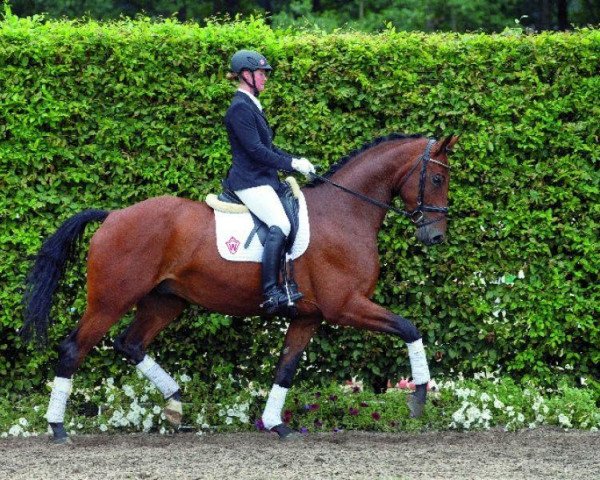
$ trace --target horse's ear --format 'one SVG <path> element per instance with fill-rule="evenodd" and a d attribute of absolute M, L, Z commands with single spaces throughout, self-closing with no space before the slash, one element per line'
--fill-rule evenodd
<path fill-rule="evenodd" d="M 441 153 L 451 149 L 457 142 L 459 138 L 458 136 L 452 134 L 437 142 L 433 149 L 433 156 L 436 156 Z"/>

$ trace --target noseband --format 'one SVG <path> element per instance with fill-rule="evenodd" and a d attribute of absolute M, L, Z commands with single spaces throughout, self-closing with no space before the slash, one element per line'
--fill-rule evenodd
<path fill-rule="evenodd" d="M 419 185 L 419 190 L 416 208 L 410 211 L 402 210 L 390 205 L 349 189 L 334 182 L 325 177 L 315 174 L 311 174 L 312 177 L 320 180 L 357 197 L 366 202 L 387 210 L 406 216 L 419 228 L 435 223 L 443 219 L 448 214 L 448 208 L 425 204 L 423 202 L 424 198 L 427 167 L 429 162 L 437 164 L 449 169 L 449 165 L 430 158 L 432 148 L 436 141 L 430 138 L 423 154 L 415 163 L 403 179 L 399 187 L 399 191 L 416 170 L 419 164 L 422 165 L 420 174 Z M 428 221 L 424 221 L 424 212 L 437 212 L 443 215 Z"/>

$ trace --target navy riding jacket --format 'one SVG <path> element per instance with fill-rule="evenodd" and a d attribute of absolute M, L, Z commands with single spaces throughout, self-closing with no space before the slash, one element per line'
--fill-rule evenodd
<path fill-rule="evenodd" d="M 292 156 L 272 144 L 273 133 L 263 113 L 245 93 L 237 91 L 225 116 L 225 123 L 231 147 L 233 162 L 226 179 L 226 187 L 234 191 L 264 185 L 271 185 L 276 191 L 279 186 L 278 170 L 293 171 L 291 164 Z"/>

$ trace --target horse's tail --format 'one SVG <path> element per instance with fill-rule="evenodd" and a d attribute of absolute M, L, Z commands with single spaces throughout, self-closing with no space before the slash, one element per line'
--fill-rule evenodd
<path fill-rule="evenodd" d="M 52 236 L 46 239 L 36 257 L 33 267 L 27 276 L 24 297 L 24 323 L 19 334 L 27 341 L 34 339 L 42 344 L 47 341 L 47 332 L 50 321 L 49 316 L 52 304 L 52 298 L 62 275 L 69 261 L 74 257 L 78 240 L 82 235 L 87 224 L 93 221 L 104 221 L 110 212 L 101 210 L 87 210 L 77 214 L 64 222 Z"/>

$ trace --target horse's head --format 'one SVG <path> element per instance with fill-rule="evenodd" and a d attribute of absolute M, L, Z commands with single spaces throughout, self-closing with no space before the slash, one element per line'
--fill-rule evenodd
<path fill-rule="evenodd" d="M 401 176 L 398 180 L 397 189 L 403 199 L 410 217 L 417 227 L 416 237 L 427 246 L 440 243 L 444 240 L 447 226 L 449 176 L 448 152 L 458 140 L 457 136 L 451 135 L 439 141 L 429 140 L 423 151 L 421 146 L 408 170 L 404 169 Z"/>

